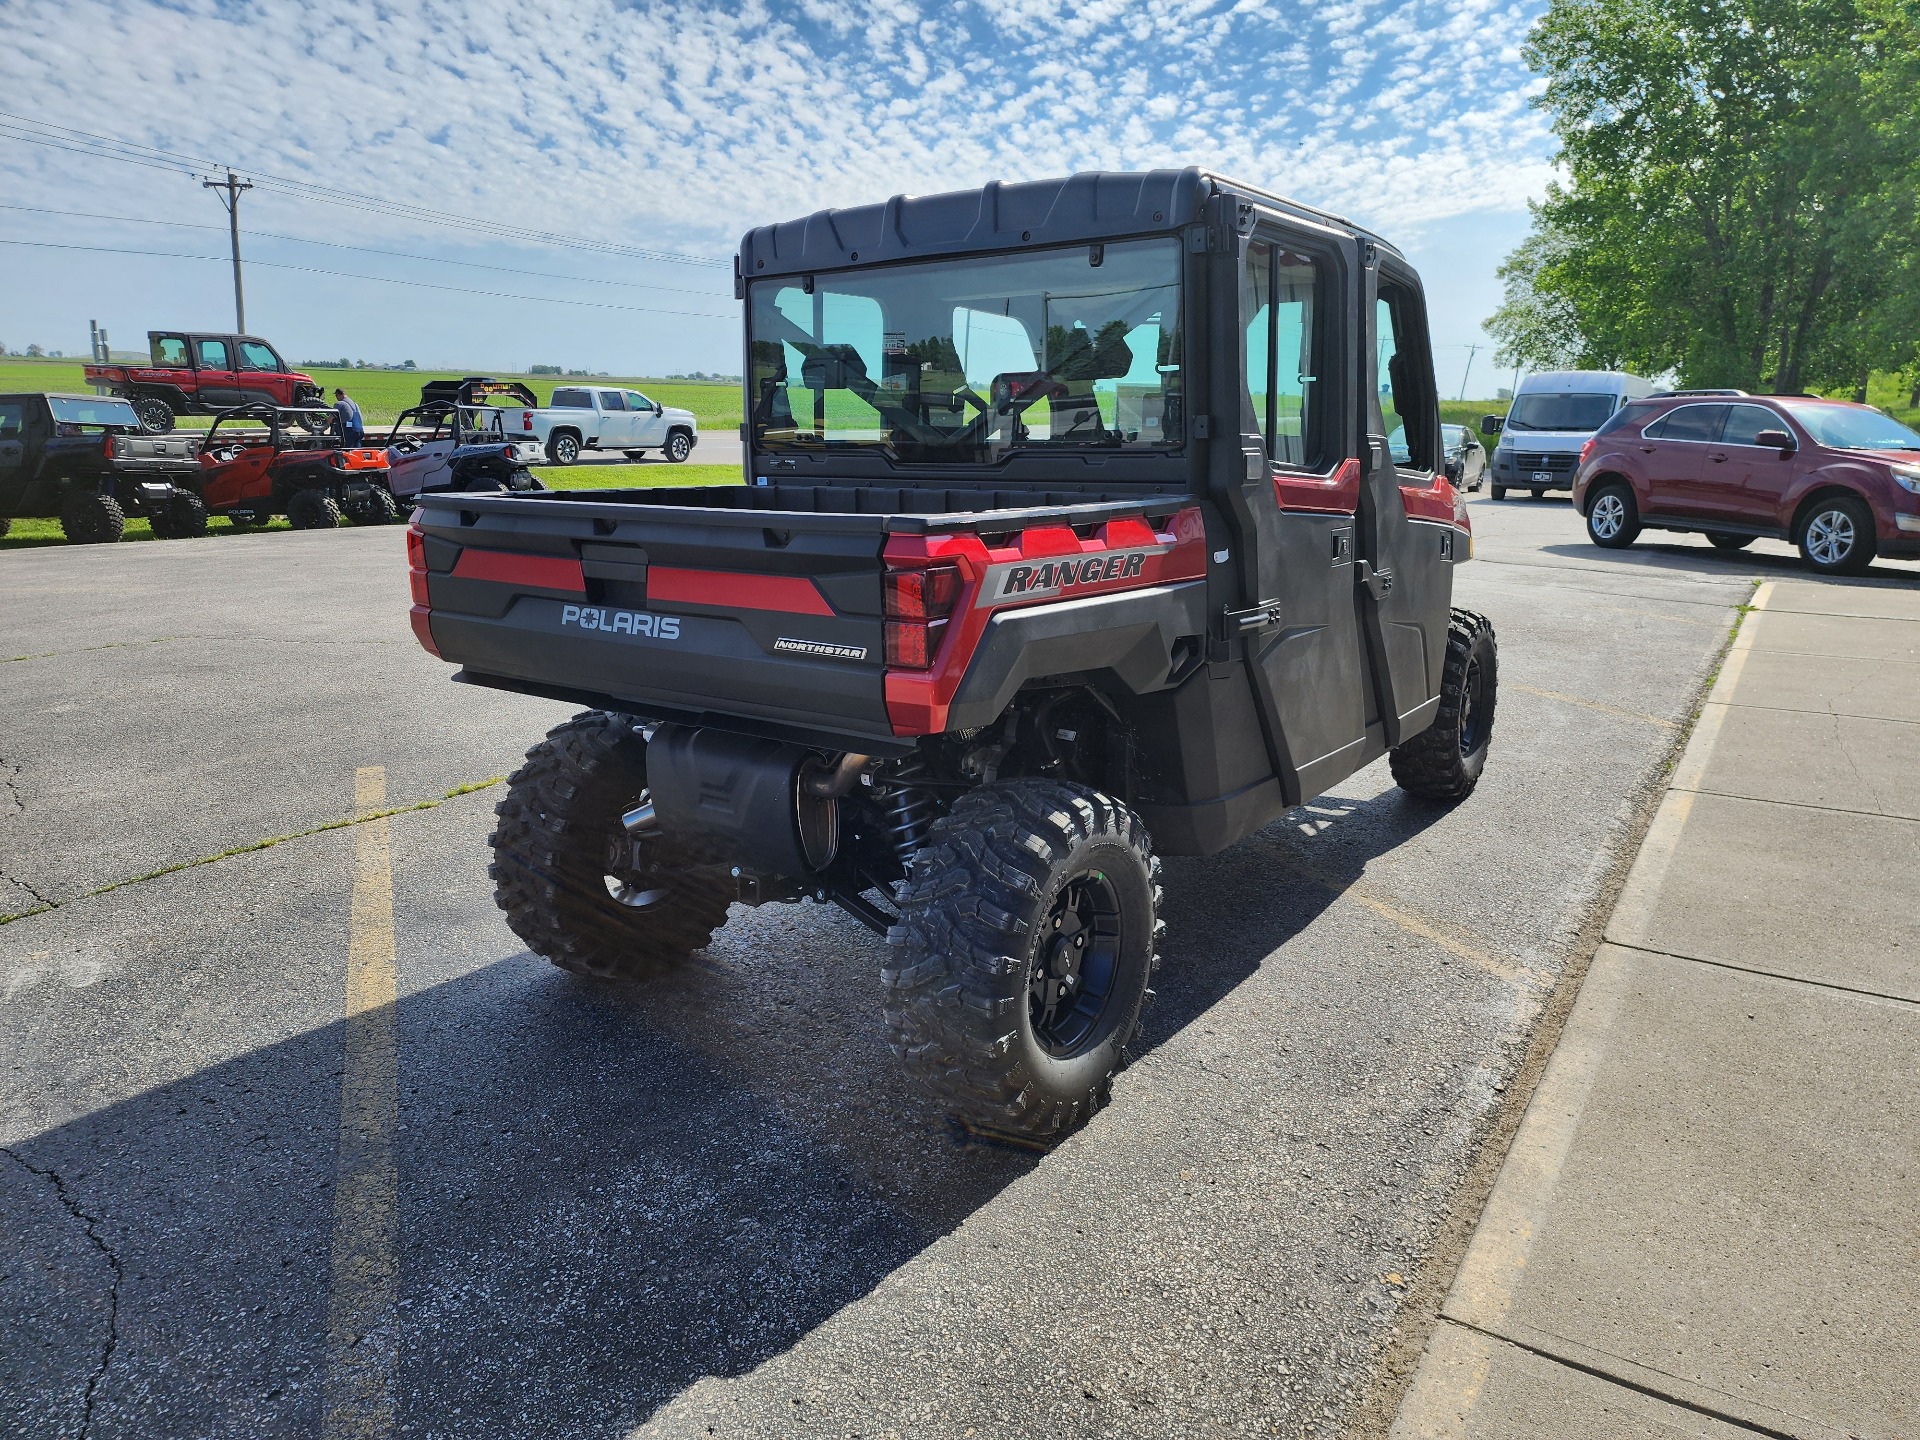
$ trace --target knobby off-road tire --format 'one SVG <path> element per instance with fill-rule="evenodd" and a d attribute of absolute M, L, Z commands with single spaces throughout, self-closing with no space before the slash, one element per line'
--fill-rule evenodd
<path fill-rule="evenodd" d="M 636 874 L 614 860 L 626 847 L 621 817 L 646 794 L 645 743 L 629 717 L 590 710 L 555 728 L 527 753 L 526 763 L 509 778 L 506 795 L 496 806 L 497 826 L 490 838 L 495 899 L 515 934 L 532 950 L 570 973 L 610 980 L 642 979 L 679 963 L 701 948 L 725 921 L 735 888 L 721 866 L 687 870 L 693 857 L 664 839 L 649 840 L 662 870 L 656 874 Z"/>
<path fill-rule="evenodd" d="M 286 512 L 290 524 L 296 531 L 339 527 L 342 521 L 341 508 L 331 496 L 315 490 L 298 491 L 289 501 Z"/>
<path fill-rule="evenodd" d="M 1490 744 L 1497 700 L 1497 648 L 1491 623 L 1484 617 L 1458 608 L 1452 610 L 1438 714 L 1430 727 L 1389 752 L 1390 770 L 1398 786 L 1414 795 L 1431 800 L 1459 801 L 1471 793 L 1481 777 Z"/>
<path fill-rule="evenodd" d="M 969 792 L 932 828 L 898 900 L 902 919 L 889 935 L 891 955 L 883 976 L 889 1043 L 909 1071 L 964 1122 L 983 1132 L 1045 1143 L 1075 1128 L 1107 1102 L 1113 1077 L 1127 1062 L 1158 960 L 1160 869 L 1141 821 L 1118 801 L 1078 785 L 1019 780 Z"/>
<path fill-rule="evenodd" d="M 348 511 L 348 517 L 357 525 L 384 525 L 396 522 L 400 517 L 400 508 L 394 496 L 382 485 L 375 484 L 369 486 L 369 492 L 365 499 L 358 502 Z"/>
<path fill-rule="evenodd" d="M 157 536 L 165 539 L 194 538 L 204 535 L 208 528 L 208 513 L 202 500 L 197 495 L 181 492 L 174 495 L 163 509 L 148 518 L 150 527 Z"/>
<path fill-rule="evenodd" d="M 68 541 L 74 543 L 113 543 L 122 539 L 126 523 L 124 511 L 115 497 L 94 492 L 76 492 L 68 496 L 62 507 L 60 517 L 63 533 Z"/>
<path fill-rule="evenodd" d="M 0 538 L 5 538 L 10 532 L 12 521 L 10 517 L 0 517 Z"/>
<path fill-rule="evenodd" d="M 176 423 L 176 415 L 169 403 L 158 396 L 146 396 L 131 402 L 143 434 L 164 434 L 174 430 Z"/>

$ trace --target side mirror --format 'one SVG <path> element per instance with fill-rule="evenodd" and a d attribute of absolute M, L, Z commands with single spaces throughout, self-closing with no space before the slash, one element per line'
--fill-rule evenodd
<path fill-rule="evenodd" d="M 1794 439 L 1788 432 L 1778 429 L 1766 429 L 1756 433 L 1753 444 L 1760 447 L 1777 449 L 1784 453 L 1790 453 L 1798 448 Z"/>
<path fill-rule="evenodd" d="M 663 416 L 664 408 L 660 402 L 655 402 L 652 407 L 654 415 L 657 417 Z"/>
<path fill-rule="evenodd" d="M 1503 416 L 1489 414 L 1481 418 L 1478 428 L 1483 435 L 1499 435 L 1504 428 L 1505 421 Z"/>

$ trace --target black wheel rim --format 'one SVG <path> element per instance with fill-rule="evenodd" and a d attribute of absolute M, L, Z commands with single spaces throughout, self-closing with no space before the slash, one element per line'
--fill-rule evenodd
<path fill-rule="evenodd" d="M 1043 926 L 1029 981 L 1029 1016 L 1035 1038 L 1050 1055 L 1063 1058 L 1079 1052 L 1101 1036 L 1102 1022 L 1113 999 L 1124 939 L 1123 915 L 1117 891 L 1104 872 L 1092 869 L 1072 878 L 1059 891 Z"/>
<path fill-rule="evenodd" d="M 1471 755 L 1484 745 L 1491 708 L 1486 702 L 1486 673 L 1477 658 L 1469 661 L 1462 692 L 1460 726 L 1460 746 L 1462 755 Z"/>

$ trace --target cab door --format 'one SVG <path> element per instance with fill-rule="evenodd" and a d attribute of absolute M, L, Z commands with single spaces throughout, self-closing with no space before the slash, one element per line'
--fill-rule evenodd
<path fill-rule="evenodd" d="M 206 337 L 193 342 L 199 401 L 210 408 L 221 408 L 241 403 L 230 343 L 226 338 Z"/>
<path fill-rule="evenodd" d="M 632 448 L 637 442 L 633 439 L 637 418 L 628 409 L 624 393 L 619 391 L 597 391 L 597 397 L 600 416 L 596 442 L 597 448 L 608 449 Z"/>
<path fill-rule="evenodd" d="M 1439 696 L 1451 602 L 1452 567 L 1462 540 L 1452 523 L 1454 493 L 1444 474 L 1443 444 L 1423 292 L 1413 270 L 1377 249 L 1367 269 L 1369 301 L 1363 312 L 1368 333 L 1360 358 L 1367 438 L 1357 524 L 1356 593 L 1372 676 L 1373 713 L 1386 749 L 1423 727 Z"/>
<path fill-rule="evenodd" d="M 1240 256 L 1238 342 L 1232 356 L 1239 374 L 1240 442 L 1247 479 L 1226 497 L 1242 538 L 1234 553 L 1244 570 L 1241 604 L 1226 616 L 1227 636 L 1245 636 L 1249 666 L 1267 726 L 1284 798 L 1291 804 L 1313 799 L 1364 763 L 1369 685 L 1354 593 L 1355 525 L 1360 489 L 1351 388 L 1339 382 L 1354 348 L 1352 295 L 1359 287 L 1349 240 L 1263 218 L 1257 220 Z"/>
<path fill-rule="evenodd" d="M 666 437 L 666 423 L 663 415 L 655 415 L 653 402 L 647 397 L 637 392 L 625 392 L 628 406 L 634 417 L 634 448 L 657 448 L 664 445 Z"/>

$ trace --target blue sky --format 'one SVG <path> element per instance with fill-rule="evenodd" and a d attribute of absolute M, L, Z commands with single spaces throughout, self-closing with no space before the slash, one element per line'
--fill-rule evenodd
<path fill-rule="evenodd" d="M 1409 251 L 1429 285 L 1442 391 L 1458 393 L 1471 344 L 1482 345 L 1468 391 L 1488 395 L 1496 383 L 1479 322 L 1497 303 L 1496 265 L 1526 231 L 1525 204 L 1549 179 L 1551 148 L 1518 47 L 1540 4 L 1486 0 L 1349 0 L 1299 6 L 1244 0 L 1090 0 L 1061 8 L 1016 1 L 674 5 L 588 0 L 549 6 L 272 0 L 0 0 L 8 37 L 1 64 L 0 170 L 0 342 L 84 353 L 90 318 L 108 327 L 117 349 L 141 346 L 148 328 L 226 326 L 233 315 L 223 210 L 197 179 L 226 164 L 260 183 L 241 202 L 250 327 L 298 359 L 336 356 L 505 369 L 550 362 L 628 373 L 738 369 L 738 320 L 724 263 L 745 227 L 830 206 L 1084 169 L 1203 163 L 1370 224 Z M 139 163 L 107 158 L 77 131 L 110 136 Z"/>

